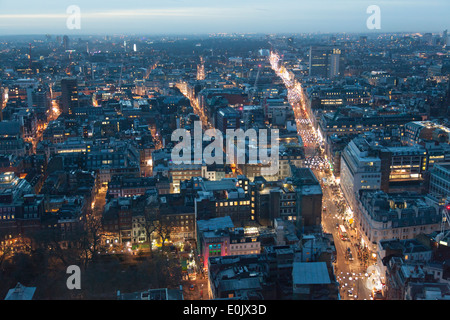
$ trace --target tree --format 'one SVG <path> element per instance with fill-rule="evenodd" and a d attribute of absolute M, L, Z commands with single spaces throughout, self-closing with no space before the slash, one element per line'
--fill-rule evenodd
<path fill-rule="evenodd" d="M 84 266 L 86 270 L 88 263 L 96 260 L 100 248 L 101 240 L 103 235 L 101 218 L 93 215 L 86 215 L 85 220 L 81 234 L 79 245 L 82 252 L 80 257 L 84 262 Z"/>
<path fill-rule="evenodd" d="M 59 260 L 62 264 L 66 266 L 72 263 L 70 261 L 78 260 L 79 254 L 76 247 L 63 248 L 62 241 L 63 241 L 60 228 L 49 228 L 37 230 L 30 235 L 30 239 L 32 243 L 32 247 L 31 252 L 33 253 L 40 252 L 48 256 L 48 258 L 53 258 Z M 70 239 L 66 238 L 65 241 L 74 241 L 77 239 Z"/>
<path fill-rule="evenodd" d="M 162 247 L 164 247 L 166 240 L 170 239 L 170 236 L 174 229 L 174 225 L 172 221 L 167 214 L 163 214 L 164 208 L 160 206 L 157 196 L 153 195 L 148 196 L 135 207 L 137 211 L 136 216 L 142 216 L 143 219 L 139 219 L 139 226 L 145 230 L 147 240 L 149 244 L 150 252 L 152 256 L 152 250 L 151 237 L 154 232 L 161 238 L 162 242 Z"/>
<path fill-rule="evenodd" d="M 178 286 L 182 278 L 182 270 L 181 265 L 178 259 L 169 254 L 163 252 L 159 253 L 158 257 L 154 266 L 155 270 L 160 270 L 157 275 L 158 275 L 158 287 L 166 287 L 171 288 Z"/>
<path fill-rule="evenodd" d="M 143 218 L 138 220 L 139 226 L 144 229 L 146 235 L 146 239 L 148 243 L 151 257 L 153 255 L 151 238 L 153 233 L 157 230 L 159 217 L 160 213 L 159 212 L 159 206 L 157 202 L 151 196 L 142 202 L 135 208 L 139 212 L 135 215 Z"/>
<path fill-rule="evenodd" d="M 162 242 L 162 246 L 163 250 L 164 248 L 165 241 L 170 239 L 170 235 L 173 233 L 174 229 L 174 224 L 173 222 L 168 215 L 160 215 L 157 223 L 156 230 L 156 231 Z"/>

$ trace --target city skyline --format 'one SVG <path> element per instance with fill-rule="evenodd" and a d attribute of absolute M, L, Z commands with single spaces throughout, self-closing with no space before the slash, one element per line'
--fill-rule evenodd
<path fill-rule="evenodd" d="M 168 1 L 136 1 L 127 4 L 101 1 L 93 3 L 83 0 L 75 1 L 46 1 L 44 5 L 30 1 L 19 7 L 15 3 L 8 1 L 0 2 L 0 35 L 46 34 L 65 33 L 71 35 L 100 34 L 190 34 L 213 33 L 314 33 L 411 32 L 438 32 L 448 28 L 446 17 L 450 5 L 445 0 L 423 1 L 358 1 L 352 0 L 338 1 L 324 0 L 319 2 L 282 0 L 277 2 L 249 0 L 244 3 L 235 0 L 218 3 L 213 3 L 201 0 L 189 1 L 176 0 Z M 377 5 L 381 11 L 381 29 L 368 30 L 366 23 L 371 14 L 366 12 L 370 5 Z M 80 10 L 80 29 L 68 29 L 66 23 L 69 16 L 66 9 L 71 6 L 77 6 Z"/>
<path fill-rule="evenodd" d="M 392 0 L 254 1 L 156 0 L 123 2 L 50 0 L 43 3 L 27 2 L 0 2 L 0 300 L 167 300 L 175 303 L 168 308 L 159 303 L 165 315 L 240 315 L 251 314 L 273 318 L 279 311 L 270 301 L 285 300 L 298 311 L 299 301 L 380 300 L 450 300 L 450 43 L 446 15 L 448 5 L 442 0 L 421 1 Z"/>

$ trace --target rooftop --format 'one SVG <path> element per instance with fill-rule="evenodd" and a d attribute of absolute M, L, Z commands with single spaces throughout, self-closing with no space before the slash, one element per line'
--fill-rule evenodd
<path fill-rule="evenodd" d="M 305 285 L 314 284 L 329 284 L 331 283 L 327 267 L 325 262 L 294 262 L 293 265 L 293 272 L 292 270 L 293 282 L 295 284 Z"/>
<path fill-rule="evenodd" d="M 198 220 L 197 223 L 197 227 L 199 231 L 213 231 L 217 230 L 230 228 L 234 228 L 234 225 L 232 221 L 230 216 L 224 216 L 226 217 L 211 218 L 213 219 L 205 220 Z"/>
<path fill-rule="evenodd" d="M 16 287 L 12 289 L 9 290 L 5 298 L 5 300 L 32 300 L 34 294 L 36 289 L 36 287 L 27 287 L 21 284 L 22 283 L 17 283 Z"/>

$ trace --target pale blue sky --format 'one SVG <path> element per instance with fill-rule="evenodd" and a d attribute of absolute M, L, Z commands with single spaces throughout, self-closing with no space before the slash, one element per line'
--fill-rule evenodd
<path fill-rule="evenodd" d="M 13 34 L 133 34 L 171 34 L 233 32 L 265 33 L 354 32 L 369 32 L 366 26 L 366 21 L 370 14 L 365 11 L 369 5 L 378 5 L 381 10 L 381 32 L 438 32 L 450 27 L 450 0 L 297 0 L 157 0 L 93 0 L 48 0 L 40 1 L 32 0 L 22 1 L 0 0 L 0 35 Z M 71 5 L 77 5 L 81 11 L 81 30 L 69 30 L 66 26 L 67 15 L 66 10 Z"/>

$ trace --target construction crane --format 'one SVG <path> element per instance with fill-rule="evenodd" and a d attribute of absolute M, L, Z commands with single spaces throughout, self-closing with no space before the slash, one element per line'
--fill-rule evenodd
<path fill-rule="evenodd" d="M 450 195 L 446 200 L 444 207 L 442 209 L 442 213 L 441 228 L 440 232 L 436 237 L 436 239 L 437 243 L 442 244 L 448 246 L 448 243 L 443 239 L 447 239 L 450 235 L 450 230 L 446 230 L 446 226 L 447 224 L 450 228 Z"/>
<path fill-rule="evenodd" d="M 248 99 L 250 104 L 253 104 L 253 101 L 254 95 L 257 89 L 257 84 L 259 79 L 261 68 L 262 70 L 262 66 L 260 63 L 258 66 L 257 76 L 256 74 L 254 85 L 249 90 Z"/>

